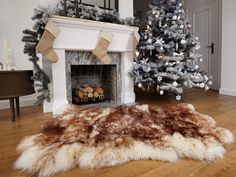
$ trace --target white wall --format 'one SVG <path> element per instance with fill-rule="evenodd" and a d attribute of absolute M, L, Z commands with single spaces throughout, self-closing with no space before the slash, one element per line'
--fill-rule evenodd
<path fill-rule="evenodd" d="M 37 7 L 38 1 L 39 0 L 1 0 L 0 11 L 0 62 L 3 62 L 3 44 L 5 39 L 8 38 L 12 47 L 15 57 L 15 61 L 18 68 L 18 69 L 23 70 L 32 70 L 32 66 L 31 62 L 28 61 L 28 56 L 23 53 L 23 49 L 24 45 L 25 44 L 21 42 L 22 35 L 23 37 L 22 31 L 27 28 L 31 28 L 34 22 L 31 19 L 31 18 L 33 14 L 33 9 Z M 30 105 L 34 102 L 35 98 L 34 94 L 33 96 L 21 97 L 21 105 L 23 106 Z M 9 104 L 7 100 L 3 100 L 5 101 L 0 101 L 0 109 L 5 108 L 9 106 Z"/>
<path fill-rule="evenodd" d="M 119 9 L 120 17 L 123 18 L 129 17 L 133 17 L 133 13 L 134 5 L 133 1 L 135 0 L 119 0 Z"/>
<path fill-rule="evenodd" d="M 236 1 L 234 0 L 222 0 L 222 65 L 221 86 L 220 93 L 223 94 L 236 96 L 236 45 L 235 43 L 236 39 L 236 33 L 235 35 L 236 29 L 236 25 L 235 21 L 236 15 Z"/>
<path fill-rule="evenodd" d="M 16 65 L 17 65 L 19 69 L 32 69 L 31 61 L 30 63 L 27 59 L 28 57 L 23 52 L 24 42 L 21 42 L 22 35 L 23 37 L 22 31 L 27 28 L 31 28 L 33 24 L 33 22 L 31 18 L 33 14 L 33 10 L 36 6 L 37 8 L 38 1 L 36 0 L 1 0 L 0 11 L 1 20 L 0 21 L 1 32 L 0 37 L 0 45 L 1 49 L 0 52 L 1 56 L 0 61 L 2 61 L 3 55 L 3 51 L 2 47 L 4 39 L 8 38 L 13 49 L 15 56 Z"/>

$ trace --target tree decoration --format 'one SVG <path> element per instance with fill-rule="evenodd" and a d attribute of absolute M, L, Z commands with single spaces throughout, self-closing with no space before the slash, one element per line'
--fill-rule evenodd
<path fill-rule="evenodd" d="M 119 13 L 115 10 L 108 10 L 102 9 L 96 6 L 94 7 L 82 5 L 83 4 L 74 3 L 74 0 L 60 0 L 54 7 L 48 6 L 49 7 L 41 6 L 34 10 L 34 14 L 32 18 L 35 22 L 32 29 L 27 29 L 23 31 L 23 36 L 22 40 L 25 44 L 24 48 L 24 52 L 29 56 L 29 61 L 33 62 L 33 66 L 34 74 L 33 79 L 35 82 L 35 88 L 39 95 L 37 98 L 36 104 L 42 104 L 44 100 L 51 101 L 50 96 L 48 84 L 50 83 L 50 79 L 48 75 L 42 70 L 38 64 L 39 58 L 37 55 L 36 47 L 38 44 L 45 30 L 46 25 L 50 16 L 53 15 L 63 15 L 69 17 L 86 19 L 105 22 L 121 24 L 130 25 L 138 25 L 138 20 L 133 18 L 129 18 L 123 19 L 119 18 Z M 38 50 L 44 50 L 42 47 Z M 51 59 L 53 60 L 56 58 L 54 57 Z M 66 6 L 64 5 L 66 1 Z"/>
<path fill-rule="evenodd" d="M 151 10 L 147 13 L 148 29 L 140 34 L 141 38 L 138 47 L 139 55 L 136 60 L 131 74 L 133 76 L 135 84 L 142 84 L 142 89 L 146 89 L 150 87 L 160 87 L 157 91 L 162 95 L 166 92 L 170 92 L 175 94 L 177 100 L 182 100 L 181 95 L 185 87 L 191 88 L 194 87 L 205 88 L 206 91 L 212 83 L 211 78 L 205 73 L 200 71 L 198 62 L 203 60 L 201 55 L 196 52 L 200 47 L 199 39 L 195 35 L 191 33 L 191 25 L 183 7 L 183 0 L 155 0 L 150 6 Z M 148 52 L 152 49 L 152 53 Z"/>

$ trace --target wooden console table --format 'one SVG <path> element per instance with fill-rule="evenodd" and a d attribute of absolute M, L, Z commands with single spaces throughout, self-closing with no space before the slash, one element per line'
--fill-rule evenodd
<path fill-rule="evenodd" d="M 22 96 L 29 95 L 35 93 L 33 85 L 33 81 L 31 78 L 33 75 L 33 71 L 29 70 L 18 70 L 16 71 L 0 71 L 0 100 L 9 99 L 11 112 L 12 112 L 12 121 L 15 121 L 15 111 L 17 114 L 17 116 L 20 116 L 20 112 L 19 97 Z M 16 105 L 16 111 L 15 108 L 15 103 Z"/>

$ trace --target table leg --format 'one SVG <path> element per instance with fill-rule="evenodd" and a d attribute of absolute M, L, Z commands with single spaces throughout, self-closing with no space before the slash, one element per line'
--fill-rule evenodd
<path fill-rule="evenodd" d="M 19 118 L 20 114 L 20 110 L 19 97 L 16 97 L 15 99 L 16 105 L 16 109 L 17 115 Z"/>
<path fill-rule="evenodd" d="M 10 107 L 12 114 L 12 120 L 14 123 L 15 119 L 15 109 L 14 102 L 14 98 L 10 98 Z"/>

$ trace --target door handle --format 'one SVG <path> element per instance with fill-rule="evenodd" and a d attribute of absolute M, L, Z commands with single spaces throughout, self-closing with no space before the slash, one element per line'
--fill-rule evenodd
<path fill-rule="evenodd" d="M 211 53 L 214 54 L 214 42 L 213 44 L 212 42 L 210 46 L 206 46 L 209 48 L 211 48 Z"/>

